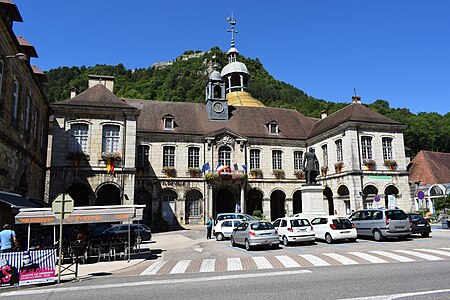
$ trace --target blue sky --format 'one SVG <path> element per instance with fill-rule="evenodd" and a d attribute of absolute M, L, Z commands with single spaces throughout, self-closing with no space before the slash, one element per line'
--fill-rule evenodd
<path fill-rule="evenodd" d="M 275 78 L 294 85 L 313 97 L 336 102 L 349 102 L 355 90 L 362 98 L 363 103 L 371 103 L 378 99 L 387 100 L 393 108 L 409 108 L 413 113 L 428 112 L 449 113 L 450 103 L 450 0 L 419 1 L 413 0 L 342 1 L 334 0 L 250 1 L 166 0 L 162 1 L 114 0 L 82 0 L 72 1 L 50 0 L 15 0 L 25 22 L 13 24 L 16 35 L 23 36 L 34 45 L 40 57 L 31 61 L 44 71 L 61 66 L 73 66 L 123 63 L 128 69 L 149 67 L 154 62 L 172 60 L 187 50 L 208 50 L 216 45 L 226 52 L 230 45 L 230 34 L 225 31 L 229 28 L 226 18 L 233 12 L 237 22 L 236 46 L 242 55 L 260 60 L 264 66 Z"/>

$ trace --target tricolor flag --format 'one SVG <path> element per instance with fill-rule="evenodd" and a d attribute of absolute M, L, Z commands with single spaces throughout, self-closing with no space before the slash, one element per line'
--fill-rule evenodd
<path fill-rule="evenodd" d="M 221 165 L 221 163 L 219 167 L 218 165 L 217 171 L 220 172 L 224 172 L 229 171 L 229 167 L 227 166 Z"/>
<path fill-rule="evenodd" d="M 216 168 L 216 171 L 219 171 L 220 168 L 223 168 L 223 165 L 220 163 L 219 163 Z"/>

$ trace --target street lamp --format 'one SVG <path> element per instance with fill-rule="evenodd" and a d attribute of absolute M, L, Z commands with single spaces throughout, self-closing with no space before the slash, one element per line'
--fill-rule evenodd
<path fill-rule="evenodd" d="M 0 59 L 7 58 L 14 58 L 22 62 L 26 61 L 27 59 L 28 61 L 28 56 L 25 54 L 20 52 L 18 53 L 17 53 L 13 55 L 9 55 L 2 57 L 0 57 Z"/>

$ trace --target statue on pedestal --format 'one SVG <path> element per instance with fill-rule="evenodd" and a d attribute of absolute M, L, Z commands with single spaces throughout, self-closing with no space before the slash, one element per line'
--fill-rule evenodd
<path fill-rule="evenodd" d="M 318 176 L 319 172 L 319 163 L 317 158 L 312 148 L 309 148 L 309 152 L 305 153 L 305 154 L 303 162 L 304 173 L 305 171 L 306 184 L 317 184 L 316 177 Z"/>

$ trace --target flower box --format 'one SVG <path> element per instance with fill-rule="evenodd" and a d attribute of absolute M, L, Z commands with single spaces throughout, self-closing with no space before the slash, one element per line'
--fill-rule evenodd
<path fill-rule="evenodd" d="M 390 170 L 395 170 L 397 166 L 397 162 L 395 160 L 387 159 L 385 160 L 384 161 L 384 165 L 389 167 Z"/>
<path fill-rule="evenodd" d="M 247 175 L 236 172 L 226 173 L 213 172 L 215 173 L 208 173 L 205 175 L 205 179 L 207 183 L 212 185 L 219 184 L 229 183 L 230 184 L 242 184 L 246 182 L 247 180 Z"/>
<path fill-rule="evenodd" d="M 188 170 L 189 173 L 191 177 L 196 178 L 201 177 L 201 175 L 202 173 L 200 168 L 193 167 L 189 167 Z"/>
<path fill-rule="evenodd" d="M 263 173 L 261 169 L 257 168 L 254 168 L 250 170 L 250 174 L 252 177 L 253 178 L 261 178 L 263 177 Z"/>
<path fill-rule="evenodd" d="M 336 162 L 334 166 L 335 166 L 335 169 L 336 173 L 341 173 L 342 167 L 343 169 L 344 163 L 341 161 L 337 162 Z"/>
<path fill-rule="evenodd" d="M 324 178 L 327 174 L 328 168 L 328 166 L 322 166 L 321 169 L 322 176 L 324 176 Z"/>
<path fill-rule="evenodd" d="M 171 177 L 176 177 L 177 172 L 175 168 L 173 167 L 169 167 L 167 166 L 163 168 L 164 172 L 166 175 L 166 177 L 173 178 Z"/>
<path fill-rule="evenodd" d="M 274 176 L 278 179 L 282 179 L 285 178 L 285 171 L 281 169 L 274 169 L 273 172 Z"/>
<path fill-rule="evenodd" d="M 101 154 L 101 158 L 105 161 L 112 160 L 117 161 L 121 160 L 121 153 L 119 152 L 102 152 Z"/>
<path fill-rule="evenodd" d="M 305 174 L 303 170 L 295 170 L 294 172 L 294 176 L 295 175 L 297 179 L 301 179 L 301 180 L 305 179 Z"/>
<path fill-rule="evenodd" d="M 366 167 L 367 170 L 369 170 L 373 169 L 374 166 L 376 166 L 376 161 L 372 159 L 365 159 L 364 158 L 363 163 Z"/>

